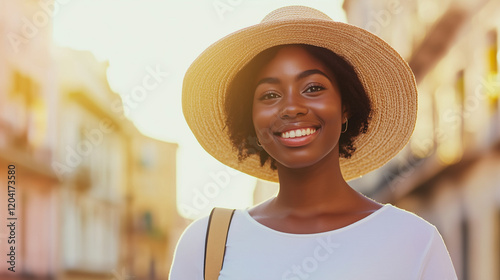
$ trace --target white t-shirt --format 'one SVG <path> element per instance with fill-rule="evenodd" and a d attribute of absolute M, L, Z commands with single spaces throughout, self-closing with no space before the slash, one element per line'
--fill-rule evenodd
<path fill-rule="evenodd" d="M 445 280 L 457 279 L 452 263 L 442 238 L 434 226 L 414 214 L 388 204 L 368 216 L 354 223 L 339 229 L 313 234 L 295 234 L 280 232 L 267 227 L 254 220 L 246 210 L 235 210 L 228 236 L 224 263 L 219 280 L 312 280 L 318 279 L 361 280 L 404 280 L 408 279 Z M 208 217 L 204 217 L 192 223 L 185 231 L 178 242 L 170 274 L 170 280 L 203 280 L 203 271 L 205 240 Z"/>

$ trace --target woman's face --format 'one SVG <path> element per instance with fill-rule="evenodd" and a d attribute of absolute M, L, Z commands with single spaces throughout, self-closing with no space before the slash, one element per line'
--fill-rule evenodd
<path fill-rule="evenodd" d="M 280 49 L 274 58 L 258 72 L 256 82 L 257 86 L 254 93 L 252 117 L 256 134 L 266 152 L 280 164 L 289 168 L 299 168 L 312 165 L 328 156 L 334 156 L 338 158 L 338 141 L 340 136 L 342 124 L 346 115 L 343 111 L 341 103 L 341 98 L 332 73 L 319 61 L 302 48 L 297 46 L 288 46 Z"/>

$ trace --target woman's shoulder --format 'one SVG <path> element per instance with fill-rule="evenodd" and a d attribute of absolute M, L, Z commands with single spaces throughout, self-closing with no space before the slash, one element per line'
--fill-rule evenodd
<path fill-rule="evenodd" d="M 180 240 L 187 239 L 191 241 L 191 242 L 195 240 L 203 239 L 203 243 L 205 238 L 209 219 L 208 215 L 196 219 L 189 224 L 185 229 L 182 234 L 180 238 Z"/>
<path fill-rule="evenodd" d="M 364 226 L 368 226 L 373 231 L 393 232 L 394 234 L 406 236 L 417 236 L 421 237 L 426 236 L 430 238 L 437 230 L 435 226 L 421 217 L 414 213 L 390 204 L 384 204 L 383 207 L 376 211 L 371 215 L 359 222 L 359 225 L 365 225 L 361 227 L 365 230 Z M 205 216 L 195 220 L 185 229 L 180 238 L 180 241 L 185 240 L 192 244 L 204 245 L 209 220 L 209 216 Z M 250 222 L 244 217 L 248 215 L 248 209 L 236 209 L 232 224 L 234 223 L 240 227 L 244 225 L 246 230 L 262 228 L 255 222 Z M 346 228 L 352 228 L 350 226 Z M 353 229 L 358 227 L 353 227 Z"/>
<path fill-rule="evenodd" d="M 398 238 L 409 239 L 413 241 L 419 240 L 424 243 L 429 242 L 438 231 L 435 226 L 428 221 L 414 213 L 390 204 L 386 204 L 383 211 L 380 214 L 374 226 L 387 234 L 394 236 L 398 236 Z"/>
<path fill-rule="evenodd" d="M 185 241 L 189 241 L 189 243 L 194 244 L 199 243 L 204 245 L 207 233 L 208 224 L 210 220 L 210 215 L 208 214 L 198 218 L 192 221 L 184 230 L 179 239 L 179 243 Z M 242 209 L 234 209 L 238 212 L 242 212 Z M 233 215 L 236 216 L 238 215 Z"/>
<path fill-rule="evenodd" d="M 423 218 L 416 214 L 407 210 L 398 207 L 391 204 L 385 204 L 383 208 L 387 208 L 385 212 L 385 218 L 393 222 L 401 223 L 403 225 L 412 225 L 416 227 L 429 230 L 435 228 L 432 224 Z"/>
<path fill-rule="evenodd" d="M 181 235 L 177 243 L 170 273 L 170 279 L 203 279 L 203 270 L 204 250 L 206 233 L 209 217 L 206 216 L 195 220 L 189 224 Z"/>

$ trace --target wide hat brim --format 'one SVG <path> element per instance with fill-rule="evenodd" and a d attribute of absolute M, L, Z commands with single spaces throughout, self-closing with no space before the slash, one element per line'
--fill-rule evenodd
<path fill-rule="evenodd" d="M 264 50 L 278 45 L 291 44 L 307 44 L 326 48 L 341 56 L 352 64 L 372 103 L 372 114 L 367 133 L 359 135 L 354 142 L 356 150 L 349 159 L 339 158 L 341 171 L 345 180 L 354 179 L 380 167 L 390 160 L 407 144 L 415 126 L 417 109 L 417 88 L 413 73 L 402 57 L 387 43 L 372 33 L 352 25 L 333 21 L 324 14 L 312 8 L 300 6 L 290 6 L 276 10 L 270 14 L 259 24 L 242 29 L 224 37 L 207 48 L 191 65 L 185 75 L 182 93 L 182 101 L 183 113 L 190 128 L 200 144 L 208 153 L 227 166 L 264 180 L 278 182 L 277 171 L 272 170 L 268 163 L 261 167 L 259 155 L 254 154 L 239 163 L 237 152 L 231 142 L 225 124 L 226 119 L 224 105 L 228 87 L 235 76 L 251 59 Z"/>

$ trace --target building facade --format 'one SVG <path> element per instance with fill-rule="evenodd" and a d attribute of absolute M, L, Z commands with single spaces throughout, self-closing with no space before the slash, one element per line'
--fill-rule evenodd
<path fill-rule="evenodd" d="M 0 2 L 0 35 L 5 39 L 0 42 L 0 143 L 0 172 L 5 180 L 0 180 L 0 205 L 5 208 L 0 211 L 2 223 L 15 222 L 11 229 L 3 225 L 0 230 L 0 279 L 167 279 L 174 246 L 180 232 L 179 225 L 182 221 L 177 214 L 175 202 L 176 190 L 176 156 L 177 144 L 164 142 L 142 135 L 129 120 L 124 117 L 120 97 L 110 89 L 106 74 L 108 64 L 98 62 L 91 53 L 52 46 L 52 16 L 68 1 L 25 1 L 7 0 Z M 9 192 L 7 176 L 11 174 L 15 165 L 15 191 Z M 11 202 L 16 204 L 11 216 L 7 210 Z M 15 254 L 13 263 L 7 262 L 8 254 Z M 8 243 L 14 238 L 15 244 Z"/>
<path fill-rule="evenodd" d="M 127 168 L 129 137 L 127 130 L 127 122 L 119 116 L 109 112 L 107 104 L 112 100 L 119 97 L 109 89 L 105 73 L 107 65 L 97 63 L 91 53 L 74 51 L 58 47 L 54 52 L 57 69 L 58 90 L 59 94 L 58 145 L 56 156 L 51 166 L 61 180 L 61 222 L 61 271 L 63 279 L 79 279 L 96 278 L 109 279 L 110 273 L 120 267 L 120 231 L 123 222 L 121 213 L 126 207 L 124 200 L 125 193 L 123 188 L 129 181 Z"/>
<path fill-rule="evenodd" d="M 460 279 L 498 279 L 500 275 L 500 179 L 499 175 L 500 165 L 500 89 L 498 35 L 500 28 L 500 3 L 496 1 L 449 1 L 346 0 L 344 4 L 349 22 L 376 33 L 398 50 L 409 63 L 417 79 L 419 91 L 419 107 L 417 124 L 413 136 L 404 150 L 386 166 L 353 182 L 353 186 L 382 202 L 389 202 L 418 214 L 437 226 L 445 241 Z"/>
<path fill-rule="evenodd" d="M 56 275 L 59 268 L 59 233 L 56 229 L 59 225 L 58 215 L 59 211 L 59 180 L 50 167 L 56 147 L 54 118 L 56 118 L 57 98 L 51 78 L 53 66 L 50 58 L 51 42 L 51 22 L 35 1 L 1 1 L 0 6 L 0 34 L 3 39 L 0 43 L 0 172 L 2 179 L 0 183 L 0 203 L 1 207 L 0 216 L 3 225 L 0 229 L 0 279 L 21 279 L 31 277 L 42 279 Z M 15 170 L 15 174 L 8 174 L 9 170 Z M 11 179 L 7 181 L 8 175 L 15 175 Z"/>
<path fill-rule="evenodd" d="M 56 51 L 57 57 L 60 104 L 58 161 L 54 161 L 52 166 L 62 181 L 62 228 L 62 274 L 64 279 L 119 279 L 129 277 L 136 279 L 167 279 L 174 244 L 178 237 L 174 234 L 179 218 L 176 208 L 176 144 L 153 139 L 141 134 L 123 114 L 123 110 L 116 110 L 116 104 L 121 102 L 121 98 L 110 89 L 106 77 L 107 63 L 98 63 L 91 53 L 61 48 Z"/>

